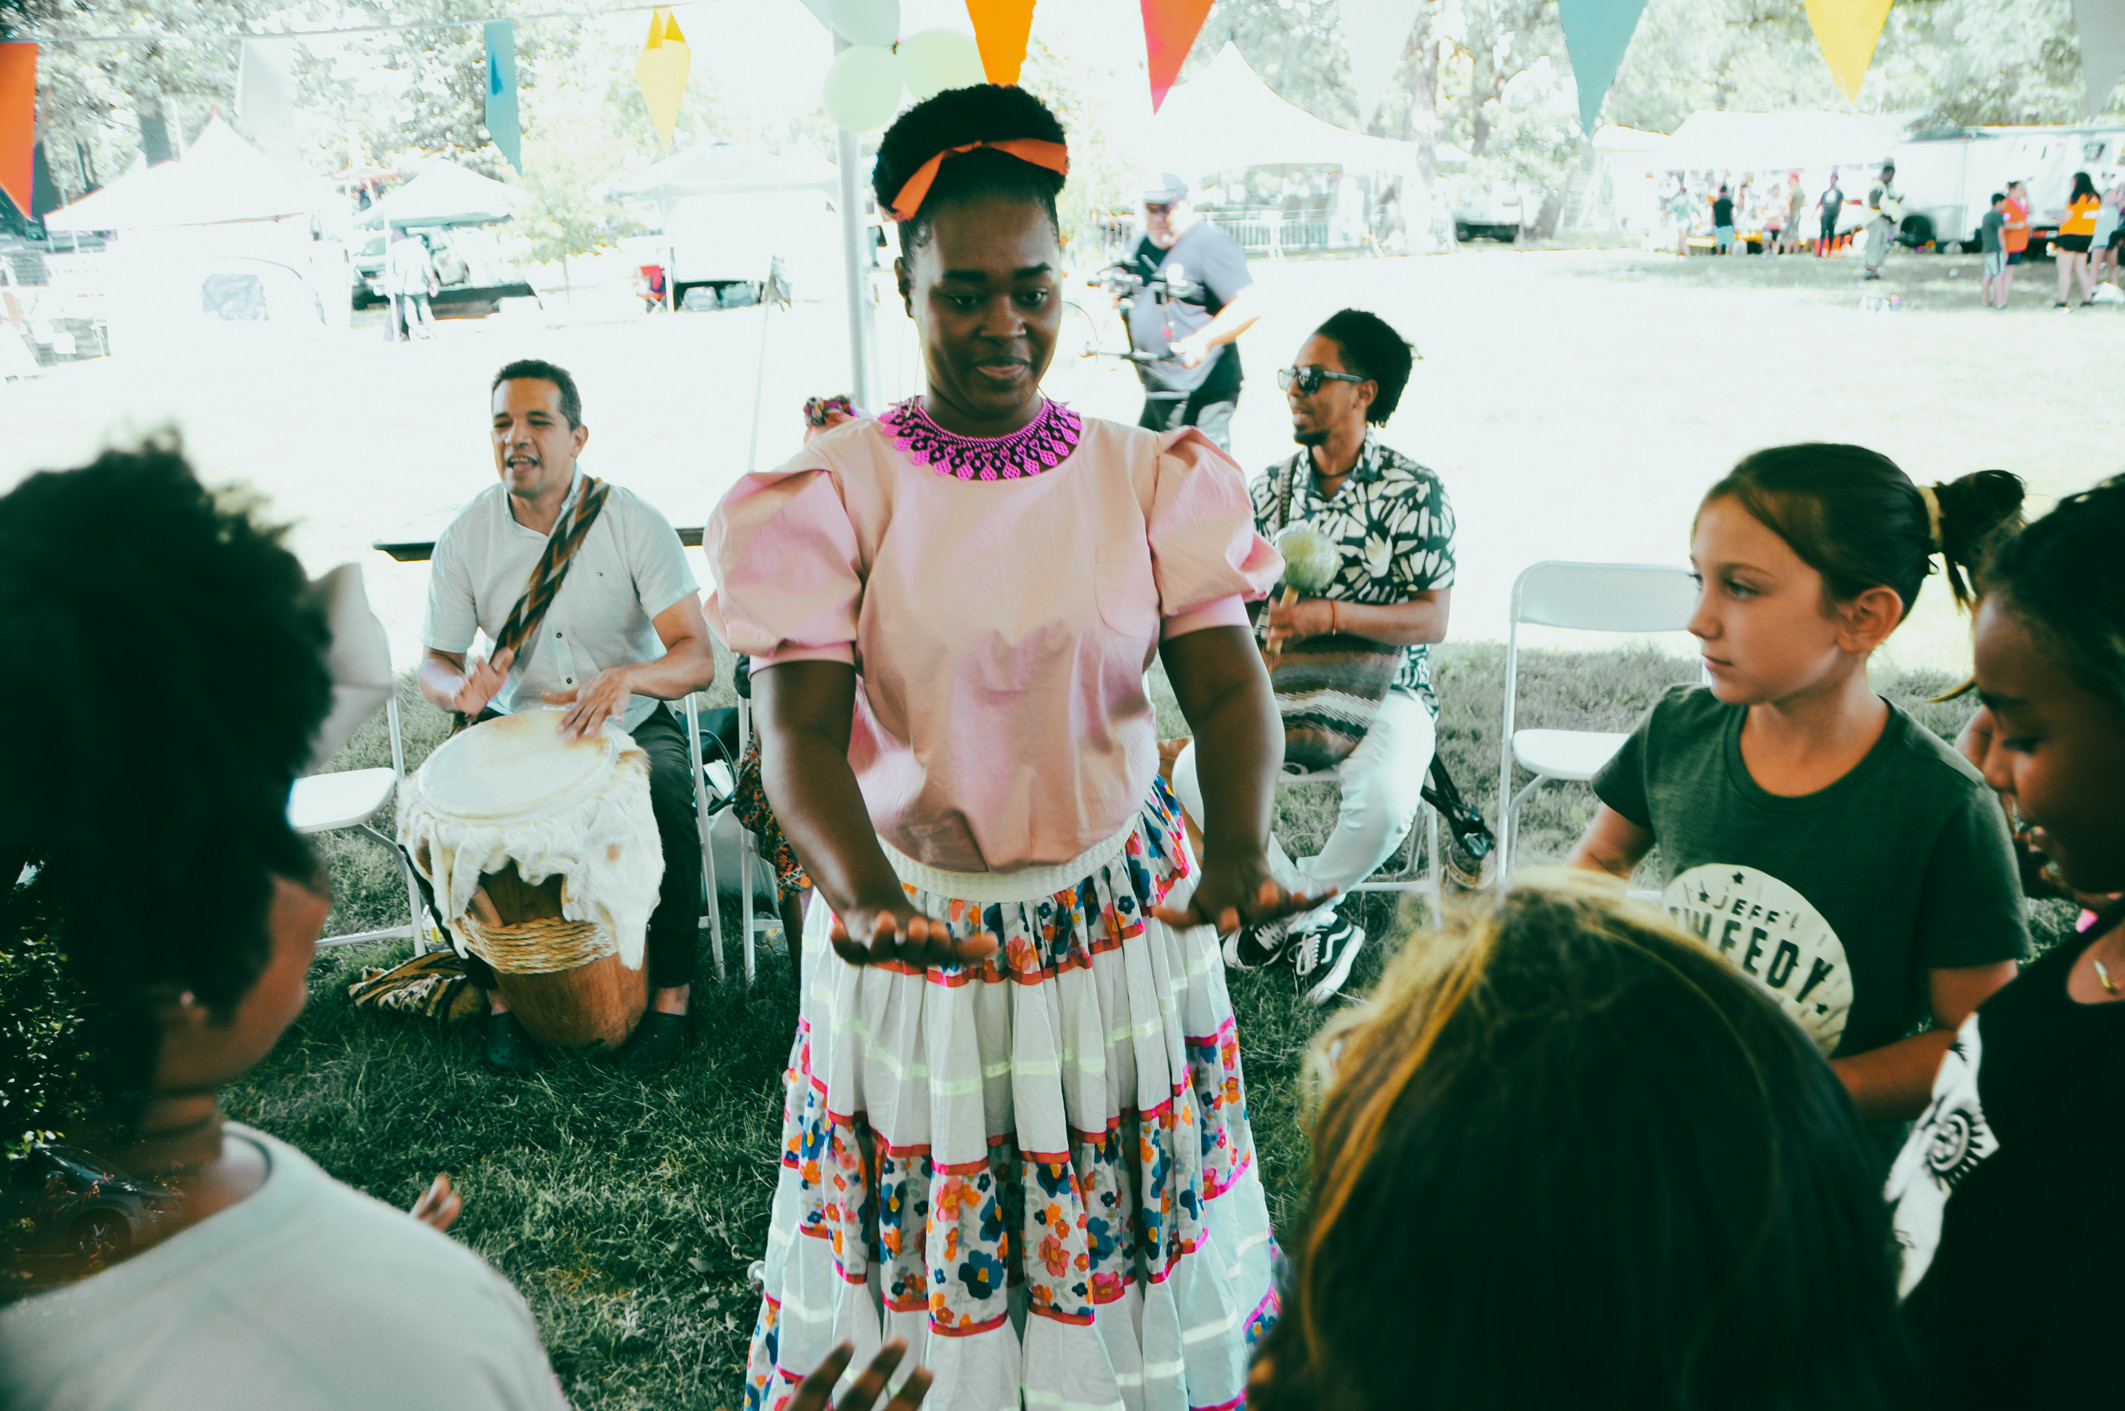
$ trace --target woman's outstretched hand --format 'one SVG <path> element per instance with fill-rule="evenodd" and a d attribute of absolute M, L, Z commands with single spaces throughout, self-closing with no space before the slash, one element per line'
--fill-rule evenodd
<path fill-rule="evenodd" d="M 982 931 L 960 941 L 952 938 L 948 924 L 905 907 L 851 908 L 850 919 L 834 916 L 828 935 L 834 950 L 851 965 L 899 962 L 920 967 L 971 964 L 984 960 L 998 948 L 996 938 Z"/>
<path fill-rule="evenodd" d="M 1309 911 L 1338 894 L 1334 888 L 1317 895 L 1287 891 L 1267 874 L 1266 862 L 1249 868 L 1219 868 L 1213 861 L 1204 861 L 1200 883 L 1184 909 L 1158 905 L 1152 908 L 1153 917 L 1177 929 L 1212 924 L 1222 936 L 1238 930 L 1244 925 L 1264 923 Z"/>
<path fill-rule="evenodd" d="M 830 1394 L 853 1356 L 853 1345 L 846 1341 L 834 1349 L 801 1383 L 788 1404 L 787 1411 L 832 1411 L 870 1411 L 905 1355 L 906 1343 L 896 1339 L 883 1345 L 837 1407 L 831 1407 Z M 885 1411 L 915 1411 L 922 1403 L 931 1384 L 931 1373 L 919 1366 L 912 1371 L 898 1393 L 886 1404 Z"/>

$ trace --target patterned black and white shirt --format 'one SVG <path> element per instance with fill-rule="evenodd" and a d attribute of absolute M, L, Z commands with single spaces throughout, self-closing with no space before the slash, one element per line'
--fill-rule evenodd
<path fill-rule="evenodd" d="M 1316 489 L 1308 448 L 1264 471 L 1249 487 L 1258 532 L 1272 542 L 1288 523 L 1280 518 L 1286 487 L 1290 486 L 1288 524 L 1309 524 L 1339 544 L 1343 553 L 1338 573 L 1322 597 L 1373 605 L 1399 604 L 1419 593 L 1453 586 L 1455 520 L 1442 483 L 1433 471 L 1381 443 L 1376 432 L 1369 429 L 1356 465 L 1331 498 L 1323 499 Z M 1391 688 L 1410 692 L 1437 711 L 1426 646 L 1409 645 Z"/>

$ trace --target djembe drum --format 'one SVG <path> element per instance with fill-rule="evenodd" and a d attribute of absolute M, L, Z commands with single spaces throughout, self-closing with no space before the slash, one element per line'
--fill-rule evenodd
<path fill-rule="evenodd" d="M 647 1006 L 647 983 L 643 965 L 647 922 L 657 903 L 664 864 L 650 798 L 647 755 L 614 722 L 579 742 L 559 734 L 560 710 L 535 710 L 504 716 L 469 728 L 443 743 L 402 787 L 398 808 L 398 838 L 432 888 L 459 952 L 478 956 L 494 969 L 501 993 L 528 1033 L 550 1047 L 609 1049 L 623 1044 Z"/>

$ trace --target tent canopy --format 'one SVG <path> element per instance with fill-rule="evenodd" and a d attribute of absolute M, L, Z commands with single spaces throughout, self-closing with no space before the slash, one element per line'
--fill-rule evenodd
<path fill-rule="evenodd" d="M 270 220 L 306 214 L 321 207 L 320 199 L 299 175 L 250 146 L 216 114 L 182 159 L 135 171 L 45 218 L 48 231 L 80 232 L 209 225 Z"/>
<path fill-rule="evenodd" d="M 1193 80 L 1173 87 L 1149 127 L 1149 148 L 1160 166 L 1197 180 L 1211 173 L 1264 164 L 1331 164 L 1358 171 L 1404 171 L 1414 162 L 1413 145 L 1361 134 L 1320 119 L 1275 94 L 1229 40 L 1213 63 Z M 1438 150 L 1442 158 L 1459 155 L 1442 144 Z"/>
<path fill-rule="evenodd" d="M 1661 158 L 1669 170 L 1720 169 L 1751 171 L 1869 165 L 1883 160 L 1904 135 L 1908 122 L 1895 118 L 1874 118 L 1830 112 L 1749 113 L 1703 110 L 1693 114 L 1676 131 Z"/>
<path fill-rule="evenodd" d="M 388 224 L 395 227 L 481 224 L 509 220 L 525 198 L 521 191 L 448 162 L 437 162 L 362 213 L 357 223 L 367 228 Z"/>
<path fill-rule="evenodd" d="M 667 216 L 681 199 L 711 197 L 815 190 L 831 194 L 837 189 L 837 169 L 801 141 L 786 155 L 778 156 L 739 144 L 723 143 L 702 144 L 652 165 L 636 176 L 611 183 L 602 190 L 606 198 L 623 202 L 654 201 Z"/>

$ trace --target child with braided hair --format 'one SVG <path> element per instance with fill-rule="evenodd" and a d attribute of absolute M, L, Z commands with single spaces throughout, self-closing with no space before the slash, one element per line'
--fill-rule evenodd
<path fill-rule="evenodd" d="M 1245 611 L 1277 581 L 1281 561 L 1255 530 L 1242 474 L 1196 430 L 1163 433 L 1080 417 L 1038 391 L 1059 332 L 1061 260 L 1055 202 L 1068 163 L 1061 125 L 1023 89 L 985 85 L 938 94 L 903 115 L 882 139 L 874 175 L 879 204 L 901 220 L 900 292 L 921 336 L 926 392 L 819 434 L 782 468 L 741 478 L 711 516 L 704 542 L 716 583 L 710 622 L 732 650 L 749 654 L 767 800 L 817 893 L 805 921 L 803 991 L 787 1079 L 782 1158 L 749 1373 L 750 1411 L 770 1411 L 839 1338 L 864 1350 L 896 1335 L 937 1376 L 931 1406 L 1075 1405 L 1172 1411 L 1237 1402 L 1254 1336 L 1274 1319 L 1273 1250 L 1216 934 L 1309 908 L 1270 878 L 1265 848 L 1283 735 Z M 1212 826 L 1195 860 L 1163 781 L 1144 672 L 1160 657 L 1196 735 L 1227 766 L 1203 781 Z"/>

